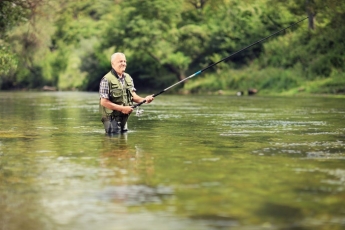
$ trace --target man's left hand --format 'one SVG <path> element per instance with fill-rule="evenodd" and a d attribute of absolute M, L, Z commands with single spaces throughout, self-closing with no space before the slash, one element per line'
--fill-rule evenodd
<path fill-rule="evenodd" d="M 154 99 L 153 95 L 150 95 L 145 97 L 146 103 L 151 103 Z"/>

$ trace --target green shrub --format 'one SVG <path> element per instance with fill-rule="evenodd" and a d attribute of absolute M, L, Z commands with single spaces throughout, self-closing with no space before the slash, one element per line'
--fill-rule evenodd
<path fill-rule="evenodd" d="M 345 74 L 344 72 L 340 72 L 333 70 L 330 77 L 326 79 L 321 80 L 318 82 L 314 83 L 310 90 L 309 91 L 310 93 L 325 94 L 345 94 Z"/>

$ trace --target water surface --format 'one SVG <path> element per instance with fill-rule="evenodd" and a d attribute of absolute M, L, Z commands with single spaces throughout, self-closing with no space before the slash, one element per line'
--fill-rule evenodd
<path fill-rule="evenodd" d="M 170 95 L 160 95 L 152 104 L 140 106 L 145 111 L 139 118 L 132 114 L 129 121 L 129 132 L 124 135 L 106 136 L 98 112 L 98 93 L 66 92 L 35 93 L 29 92 L 0 92 L 0 229 L 12 230 L 63 229 L 110 229 L 172 229 L 345 229 L 345 112 L 344 99 L 338 98 L 310 97 L 301 98 L 287 97 L 253 97 Z"/>

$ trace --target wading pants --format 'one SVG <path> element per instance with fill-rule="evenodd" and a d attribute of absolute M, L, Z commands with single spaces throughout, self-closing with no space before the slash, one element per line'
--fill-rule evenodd
<path fill-rule="evenodd" d="M 121 127 L 121 123 L 116 121 L 115 119 L 105 118 L 103 116 L 102 120 L 105 130 L 105 132 L 109 134 L 113 133 L 120 133 L 127 132 L 127 121 L 123 127 Z"/>

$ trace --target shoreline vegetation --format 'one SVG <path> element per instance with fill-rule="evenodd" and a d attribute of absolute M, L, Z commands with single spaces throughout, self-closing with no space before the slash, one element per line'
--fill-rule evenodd
<path fill-rule="evenodd" d="M 278 93 L 274 92 L 262 92 L 258 91 L 251 94 L 244 90 L 240 91 L 230 90 L 204 91 L 205 92 L 192 92 L 188 90 L 181 89 L 177 91 L 168 91 L 161 95 L 201 95 L 219 95 L 233 97 L 298 97 L 315 97 L 336 98 L 340 98 L 345 99 L 345 94 L 309 93 L 297 91 L 291 91 Z M 97 93 L 97 91 L 85 91 L 76 89 L 68 90 L 61 90 L 55 89 L 51 90 L 43 89 L 30 89 L 24 88 L 22 89 L 14 89 L 0 90 L 0 93 L 15 93 L 28 92 L 37 93 L 41 92 L 62 93 L 78 92 L 85 93 Z M 157 93 L 157 91 L 144 90 L 139 92 L 145 94 L 150 94 Z"/>
<path fill-rule="evenodd" d="M 138 91 L 157 92 L 265 37 L 278 31 L 304 18 L 308 19 L 214 66 L 203 73 L 171 89 L 168 93 L 247 95 L 248 89 L 256 89 L 258 95 L 345 95 L 345 29 L 344 24 L 345 4 L 343 0 L 286 1 L 266 0 L 250 0 L 246 1 L 234 0 L 182 0 L 170 1 L 100 0 L 96 2 L 90 0 L 74 1 L 58 0 L 54 1 L 40 0 L 23 1 L 19 0 L 8 0 L 0 2 L 1 21 L 0 26 L 0 91 L 13 90 L 46 91 L 98 91 L 100 79 L 110 70 L 109 57 L 114 52 L 125 52 L 128 64 L 127 71 L 133 78 Z"/>

